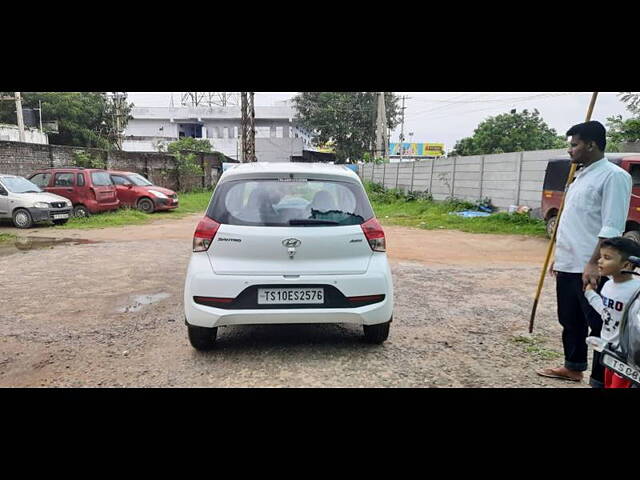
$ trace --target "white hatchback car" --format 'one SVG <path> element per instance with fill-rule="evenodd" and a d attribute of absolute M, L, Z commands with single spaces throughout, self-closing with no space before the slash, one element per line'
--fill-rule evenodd
<path fill-rule="evenodd" d="M 193 240 L 193 251 L 188 268 L 184 292 L 184 309 L 189 338 L 193 347 L 200 350 L 210 349 L 214 344 L 219 326 L 249 324 L 322 323 L 349 323 L 363 325 L 365 338 L 372 343 L 382 343 L 387 339 L 393 311 L 393 289 L 391 273 L 386 254 L 384 233 L 376 218 L 359 177 L 347 167 L 326 164 L 280 163 L 248 163 L 227 170 L 220 178 L 204 217 L 197 226 Z"/>

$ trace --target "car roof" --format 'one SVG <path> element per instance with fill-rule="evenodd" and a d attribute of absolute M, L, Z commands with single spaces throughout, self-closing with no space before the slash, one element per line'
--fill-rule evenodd
<path fill-rule="evenodd" d="M 606 152 L 604 155 L 608 160 L 618 165 L 622 160 L 640 160 L 640 154 L 636 153 L 618 153 L 614 152 L 610 153 Z M 570 159 L 569 154 L 561 156 L 555 157 L 550 160 L 552 162 L 568 162 Z"/>
<path fill-rule="evenodd" d="M 89 168 L 73 166 L 62 166 L 60 167 L 51 167 L 39 168 L 35 170 L 35 173 L 44 172 L 48 172 L 62 170 L 70 170 L 93 171 L 106 171 L 105 169 L 99 168 Z"/>
<path fill-rule="evenodd" d="M 110 174 L 123 175 L 133 175 L 137 174 L 135 172 L 123 171 L 112 170 L 108 170 L 109 175 Z"/>
<path fill-rule="evenodd" d="M 282 162 L 251 162 L 238 164 L 226 170 L 219 179 L 227 181 L 239 178 L 268 178 L 277 175 L 311 176 L 337 178 L 341 178 L 345 180 L 355 180 L 360 181 L 359 176 L 346 166 L 322 163 Z"/>

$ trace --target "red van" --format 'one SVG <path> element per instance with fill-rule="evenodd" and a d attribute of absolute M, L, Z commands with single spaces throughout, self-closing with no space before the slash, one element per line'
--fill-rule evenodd
<path fill-rule="evenodd" d="M 570 159 L 566 157 L 549 160 L 547 165 L 543 188 L 541 213 L 547 224 L 547 232 L 550 237 L 554 228 L 569 172 L 570 166 Z M 627 171 L 632 177 L 632 188 L 630 206 L 626 225 L 625 234 L 640 230 L 640 154 L 628 153 L 624 154 L 616 153 L 608 153 L 604 155 L 613 163 Z M 640 240 L 640 231 L 631 238 Z"/>
<path fill-rule="evenodd" d="M 177 194 L 172 190 L 155 185 L 140 174 L 124 171 L 116 171 L 110 170 L 109 172 L 112 181 L 116 187 L 118 197 L 122 206 L 128 206 L 147 213 L 153 213 L 154 211 L 171 210 L 177 208 L 179 205 Z"/>
<path fill-rule="evenodd" d="M 67 198 L 72 201 L 74 217 L 86 217 L 92 214 L 108 211 L 115 210 L 119 207 L 120 203 L 117 197 L 116 189 L 111 180 L 107 170 L 76 167 L 63 167 L 59 168 L 40 169 L 27 178 L 44 190 Z"/>

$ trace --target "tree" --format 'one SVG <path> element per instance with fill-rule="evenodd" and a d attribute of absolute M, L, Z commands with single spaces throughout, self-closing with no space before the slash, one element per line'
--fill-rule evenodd
<path fill-rule="evenodd" d="M 560 136 L 542 120 L 537 109 L 532 112 L 524 110 L 520 113 L 513 112 L 490 117 L 478 125 L 472 137 L 463 138 L 457 142 L 451 154 L 456 155 L 476 155 L 535 150 L 562 148 L 566 147 L 566 138 Z"/>
<path fill-rule="evenodd" d="M 629 142 L 635 142 L 640 141 L 640 117 L 636 117 L 625 120 L 623 120 L 621 115 L 607 117 L 607 150 L 612 152 L 615 151 L 620 151 L 622 148 L 622 143 Z"/>
<path fill-rule="evenodd" d="M 640 93 L 632 92 L 622 92 L 618 95 L 622 101 L 628 105 L 626 107 L 631 113 L 640 115 Z"/>
<path fill-rule="evenodd" d="M 292 99 L 297 112 L 297 119 L 303 127 L 311 131 L 314 144 L 318 145 L 330 142 L 334 143 L 337 163 L 344 163 L 348 160 L 355 161 L 362 159 L 366 152 L 373 152 L 373 145 L 375 144 L 376 92 L 302 92 Z M 391 130 L 399 124 L 398 119 L 400 112 L 398 104 L 398 97 L 390 93 L 386 93 L 385 98 L 387 125 Z"/>
<path fill-rule="evenodd" d="M 174 155 L 177 161 L 178 171 L 182 174 L 202 174 L 202 169 L 198 163 L 196 153 L 212 153 L 212 145 L 207 139 L 198 139 L 186 137 L 169 144 L 167 149 L 168 153 Z"/>
<path fill-rule="evenodd" d="M 117 142 L 113 99 L 108 96 L 106 92 L 38 92 L 36 93 L 23 93 L 23 108 L 39 108 L 39 101 L 42 102 L 42 122 L 58 121 L 58 133 L 49 133 L 50 143 L 53 144 L 110 149 L 116 146 Z M 0 122 L 16 124 L 15 102 L 0 102 Z M 133 105 L 126 102 L 126 96 L 120 107 L 120 130 L 124 130 L 130 117 L 130 112 Z"/>

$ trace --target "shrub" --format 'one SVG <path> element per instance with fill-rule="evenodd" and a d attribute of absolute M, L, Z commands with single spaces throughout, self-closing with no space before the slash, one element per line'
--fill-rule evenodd
<path fill-rule="evenodd" d="M 75 166 L 79 167 L 88 168 L 98 168 L 102 169 L 106 168 L 106 162 L 99 158 L 97 158 L 86 152 L 82 150 L 73 151 L 74 162 Z"/>

